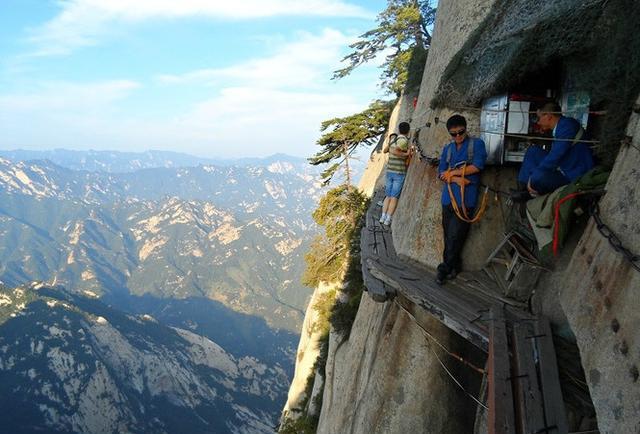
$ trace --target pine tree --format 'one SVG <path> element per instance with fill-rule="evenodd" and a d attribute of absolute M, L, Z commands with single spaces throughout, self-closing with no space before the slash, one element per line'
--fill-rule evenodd
<path fill-rule="evenodd" d="M 432 0 L 388 0 L 387 8 L 379 14 L 377 20 L 378 26 L 362 34 L 359 40 L 349 46 L 355 50 L 343 58 L 343 62 L 348 62 L 347 66 L 334 72 L 333 79 L 339 79 L 349 75 L 357 67 L 374 59 L 385 50 L 391 49 L 391 53 L 387 56 L 383 65 L 382 82 L 382 87 L 399 96 L 411 79 L 410 74 L 414 69 L 414 81 L 420 79 L 426 58 L 426 54 L 431 42 L 431 36 L 430 29 L 434 22 L 436 9 L 431 6 Z"/>
<path fill-rule="evenodd" d="M 345 170 L 345 184 L 352 185 L 350 159 L 353 153 L 359 145 L 369 145 L 386 130 L 395 101 L 374 101 L 365 111 L 349 116 L 327 120 L 322 123 L 320 131 L 325 132 L 316 143 L 323 148 L 308 160 L 312 165 L 327 164 L 331 163 L 329 167 L 324 170 L 321 176 L 325 185 L 329 183 L 335 174 L 342 166 Z"/>

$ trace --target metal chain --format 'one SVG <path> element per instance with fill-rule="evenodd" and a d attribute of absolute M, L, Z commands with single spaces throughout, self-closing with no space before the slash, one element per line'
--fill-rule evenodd
<path fill-rule="evenodd" d="M 596 227 L 603 237 L 607 239 L 612 247 L 616 252 L 621 253 L 633 268 L 640 272 L 640 255 L 635 254 L 625 247 L 622 242 L 616 234 L 603 222 L 600 214 L 600 210 L 598 202 L 594 200 L 590 208 L 590 214 L 594 219 Z"/>
<path fill-rule="evenodd" d="M 429 157 L 424 151 L 420 143 L 419 139 L 419 135 L 421 128 L 415 130 L 412 140 L 412 143 L 415 147 L 420 157 L 420 160 L 425 162 L 431 165 L 435 165 L 439 162 L 439 158 L 435 157 Z"/>

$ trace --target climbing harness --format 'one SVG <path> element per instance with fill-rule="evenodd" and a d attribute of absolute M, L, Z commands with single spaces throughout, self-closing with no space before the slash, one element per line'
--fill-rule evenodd
<path fill-rule="evenodd" d="M 486 185 L 482 195 L 481 204 L 473 217 L 469 216 L 468 212 L 465 205 L 465 194 L 466 178 L 465 174 L 467 165 L 472 163 L 473 155 L 473 149 L 475 145 L 475 138 L 470 137 L 467 147 L 467 158 L 461 168 L 462 170 L 460 189 L 461 195 L 461 205 L 458 204 L 453 191 L 451 177 L 446 179 L 447 186 L 452 206 L 455 214 L 461 220 L 472 224 L 477 222 L 481 219 L 487 208 L 489 188 Z M 452 170 L 451 163 L 454 144 L 450 144 L 446 151 L 447 153 L 446 161 L 449 168 L 448 171 Z"/>
<path fill-rule="evenodd" d="M 481 207 L 476 214 L 477 222 L 485 211 L 488 204 L 488 192 L 494 193 L 496 202 L 499 201 L 499 196 L 501 195 L 508 198 L 510 197 L 509 193 L 496 189 L 484 184 L 480 183 L 478 187 L 485 188 L 481 202 Z M 415 146 L 415 148 L 420 160 L 431 166 L 437 166 L 441 159 L 437 157 L 429 157 L 424 151 L 419 140 L 419 135 L 421 128 L 415 130 L 412 142 Z M 469 151 L 470 154 L 466 161 L 472 160 L 473 156 L 473 145 Z M 452 150 L 448 149 L 449 153 L 447 158 L 447 162 L 449 165 Z M 463 217 L 464 217 L 461 212 L 457 212 L 458 217 L 466 221 Z M 450 196 L 453 197 L 450 190 Z M 466 214 L 466 208 L 464 210 Z"/>
<path fill-rule="evenodd" d="M 464 171 L 465 165 L 463 169 L 463 176 L 462 174 L 463 185 L 460 186 L 461 194 L 462 210 L 456 200 L 452 189 L 450 179 L 447 183 L 450 199 L 451 197 L 451 204 L 456 215 L 461 220 L 472 224 L 479 221 L 485 213 L 487 206 L 489 188 L 485 186 L 482 196 L 480 208 L 478 209 L 473 218 L 469 216 L 464 201 L 464 193 L 465 189 L 464 180 L 465 180 Z"/>

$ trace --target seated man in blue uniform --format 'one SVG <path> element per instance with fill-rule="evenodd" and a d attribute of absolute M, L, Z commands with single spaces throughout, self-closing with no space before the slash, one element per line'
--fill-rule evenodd
<path fill-rule="evenodd" d="M 584 139 L 584 130 L 576 119 L 566 117 L 561 115 L 561 109 L 557 103 L 553 102 L 544 105 L 538 112 L 538 124 L 544 130 L 552 130 L 554 139 L 550 151 L 545 151 L 541 146 L 531 146 L 526 153 L 519 173 L 518 180 L 521 191 L 514 194 L 514 201 L 524 201 L 540 194 L 550 193 L 560 187 L 576 180 L 594 167 L 594 162 L 591 150 L 586 143 L 579 141 Z"/>
<path fill-rule="evenodd" d="M 470 223 L 467 219 L 460 215 L 460 209 L 466 209 L 466 216 L 472 217 L 478 200 L 478 190 L 480 179 L 480 172 L 484 167 L 487 156 L 485 144 L 481 139 L 469 137 L 466 130 L 467 124 L 466 119 L 460 115 L 454 115 L 447 120 L 447 128 L 453 140 L 444 147 L 440 160 L 438 174 L 445 184 L 442 191 L 442 221 L 444 236 L 444 246 L 443 261 L 437 268 L 436 282 L 441 285 L 448 279 L 454 278 L 461 269 L 461 255 L 463 246 L 468 234 Z M 453 192 L 453 199 L 449 194 Z"/>

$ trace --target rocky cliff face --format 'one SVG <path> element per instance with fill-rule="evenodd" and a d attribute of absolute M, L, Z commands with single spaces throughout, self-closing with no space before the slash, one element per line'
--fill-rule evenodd
<path fill-rule="evenodd" d="M 318 433 L 393 433 L 422 432 L 445 433 L 472 432 L 475 418 L 475 405 L 452 381 L 439 364 L 439 349 L 425 337 L 423 328 L 444 345 L 469 357 L 481 357 L 460 338 L 429 315 L 414 311 L 416 322 L 397 303 L 389 302 L 382 304 L 374 302 L 364 293 L 350 336 L 346 337 L 331 330 L 328 355 L 324 376 L 316 375 L 312 393 L 322 392 L 322 407 L 319 412 Z M 313 342 L 313 336 L 305 339 L 303 330 L 296 373 L 285 412 L 290 410 L 291 404 L 301 397 L 300 393 L 311 371 L 307 350 Z M 369 194 L 384 184 L 384 169 L 387 155 L 381 153 L 382 143 L 373 151 L 359 188 Z M 395 131 L 399 122 L 411 119 L 413 108 L 411 96 L 403 96 L 395 107 L 388 131 Z M 481 375 L 471 374 L 458 366 L 451 366 L 449 359 L 446 364 L 475 394 L 479 393 Z M 305 324 L 314 318 L 308 309 Z M 322 292 L 321 288 L 316 290 L 315 298 Z"/>
<path fill-rule="evenodd" d="M 405 433 L 410 432 L 449 433 L 472 432 L 476 408 L 443 371 L 420 327 L 397 305 L 392 302 L 377 305 L 365 293 L 349 338 L 331 332 L 318 433 L 353 432 Z M 435 171 L 415 157 L 410 167 L 398 210 L 392 225 L 394 240 L 403 254 L 431 265 L 436 265 L 441 253 L 439 182 L 435 181 Z M 449 15 L 439 12 L 433 46 L 430 51 L 417 106 L 413 107 L 413 95 L 402 95 L 392 114 L 388 131 L 395 131 L 399 122 L 406 121 L 412 122 L 412 130 L 423 127 L 419 138 L 424 150 L 431 154 L 449 139 L 445 130 L 424 128 L 422 121 L 428 102 L 424 89 L 431 87 L 431 93 L 435 92 L 437 71 L 444 69 L 453 56 L 450 45 L 463 42 L 456 39 L 438 38 L 438 32 L 451 31 L 458 23 Z M 381 152 L 385 138 L 372 153 L 359 187 L 366 194 L 371 195 L 375 190 L 384 186 L 384 172 L 387 156 Z M 426 329 L 447 344 L 470 350 L 459 338 L 431 317 L 423 316 L 421 321 Z M 479 380 L 467 372 L 455 372 L 463 377 L 474 392 L 479 393 Z M 471 32 L 484 16 L 479 13 L 460 30 L 463 34 Z M 444 46 L 440 49 L 436 48 L 438 43 Z"/>
<path fill-rule="evenodd" d="M 456 55 L 467 40 L 479 27 L 490 12 L 495 0 L 481 0 L 469 2 L 453 2 L 447 1 L 439 3 L 433 37 L 415 110 L 412 116 L 412 131 L 419 129 L 419 140 L 425 154 L 438 157 L 444 145 L 451 141 L 445 126 L 447 118 L 455 112 L 464 115 L 468 121 L 468 129 L 471 135 L 477 136 L 479 132 L 479 117 L 476 111 L 455 110 L 448 108 L 431 108 L 431 103 L 438 92 L 442 76 L 447 67 L 456 60 Z M 442 252 L 441 206 L 440 201 L 442 184 L 437 178 L 436 169 L 420 161 L 412 161 L 394 220 L 392 224 L 394 244 L 398 253 L 435 268 L 441 260 Z M 498 206 L 492 206 L 470 234 L 463 257 L 466 268 L 479 269 L 498 241 L 500 231 L 495 229 L 504 227 Z M 504 189 L 516 179 L 513 169 L 486 169 L 483 175 L 483 182 Z"/>
<path fill-rule="evenodd" d="M 379 304 L 364 295 L 350 336 L 346 339 L 332 332 L 330 339 L 323 402 L 318 429 L 318 433 L 326 434 L 337 433 L 401 433 L 418 432 L 441 433 L 460 433 L 469 432 L 473 429 L 475 412 L 467 410 L 474 407 L 473 402 L 454 384 L 441 367 L 435 354 L 440 350 L 425 335 L 421 327 L 427 329 L 432 336 L 449 348 L 464 351 L 465 345 L 458 337 L 427 314 L 416 312 L 417 323 L 395 302 Z M 465 386 L 477 392 L 481 375 L 471 376 L 460 366 L 450 366 L 450 358 L 447 363 L 454 373 L 465 382 Z M 439 357 L 447 357 L 440 353 Z"/>
<path fill-rule="evenodd" d="M 622 254 L 615 251 L 606 239 L 598 230 L 592 218 L 585 231 L 564 274 L 564 287 L 559 289 L 559 299 L 571 329 L 575 333 L 588 383 L 597 413 L 600 430 L 604 433 L 640 433 L 640 387 L 639 380 L 640 358 L 640 325 L 639 302 L 637 290 L 640 286 L 640 273 L 632 267 Z M 606 188 L 607 192 L 600 204 L 602 219 L 627 247 L 637 253 L 640 246 L 640 223 L 637 218 L 640 208 L 640 192 L 637 187 L 640 180 L 640 113 L 633 113 L 627 132 L 632 141 L 632 146 L 624 145 L 621 149 Z"/>
<path fill-rule="evenodd" d="M 314 396 L 313 391 L 309 394 L 307 387 L 307 382 L 312 375 L 317 375 L 314 371 L 316 361 L 319 355 L 321 342 L 324 332 L 319 315 L 314 307 L 323 295 L 330 293 L 337 286 L 323 283 L 315 289 L 307 308 L 302 328 L 300 340 L 296 353 L 296 363 L 294 376 L 290 386 L 287 400 L 283 412 L 284 417 L 291 417 L 295 418 L 296 414 L 304 410 L 309 411 L 309 406 L 312 402 L 311 398 Z M 302 408 L 305 401 L 308 408 Z"/>

